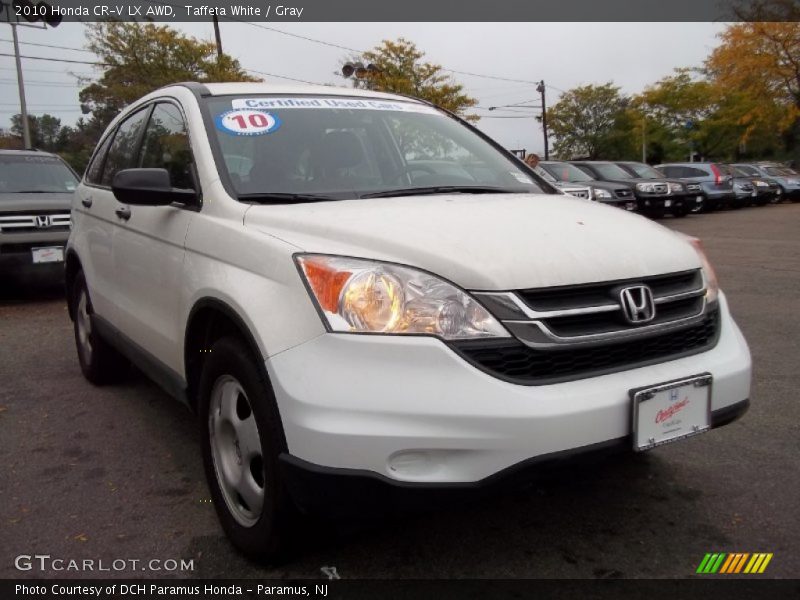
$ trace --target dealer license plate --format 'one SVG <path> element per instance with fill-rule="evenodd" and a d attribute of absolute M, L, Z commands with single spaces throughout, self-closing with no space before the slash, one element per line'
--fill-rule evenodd
<path fill-rule="evenodd" d="M 635 451 L 643 451 L 707 431 L 710 427 L 710 407 L 712 376 L 708 373 L 631 391 L 633 410 L 633 445 Z"/>
<path fill-rule="evenodd" d="M 63 262 L 64 256 L 63 247 L 45 247 L 41 248 L 32 248 L 32 259 L 33 263 L 44 263 Z"/>

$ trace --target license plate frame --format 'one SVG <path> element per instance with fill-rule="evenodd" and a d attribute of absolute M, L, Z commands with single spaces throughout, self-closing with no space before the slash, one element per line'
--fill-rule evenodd
<path fill-rule="evenodd" d="M 634 389 L 629 392 L 632 404 L 631 419 L 632 444 L 634 452 L 642 452 L 706 432 L 711 429 L 711 405 L 713 377 L 710 373 L 702 373 L 654 385 Z M 691 408 L 681 415 L 680 421 L 674 416 L 688 407 Z M 645 418 L 655 423 L 642 423 Z M 688 418 L 687 422 L 683 424 L 683 418 Z M 686 393 L 684 399 L 679 398 Z"/>
<path fill-rule="evenodd" d="M 48 246 L 46 247 L 36 247 L 31 249 L 31 259 L 33 264 L 47 264 L 64 262 L 64 246 Z"/>

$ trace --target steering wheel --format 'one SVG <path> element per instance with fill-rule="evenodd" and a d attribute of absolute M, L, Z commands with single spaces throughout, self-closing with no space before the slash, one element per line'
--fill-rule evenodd
<path fill-rule="evenodd" d="M 433 175 L 437 174 L 437 171 L 431 167 L 426 165 L 406 165 L 388 176 L 388 179 L 387 183 L 392 183 L 402 176 L 405 175 L 411 177 L 411 173 L 418 171 Z"/>

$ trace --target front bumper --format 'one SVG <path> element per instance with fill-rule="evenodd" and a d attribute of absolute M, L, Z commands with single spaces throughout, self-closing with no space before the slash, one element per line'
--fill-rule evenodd
<path fill-rule="evenodd" d="M 12 240 L 9 235 L 0 239 L 0 271 L 6 273 L 11 272 L 25 274 L 45 273 L 49 275 L 62 273 L 64 269 L 64 261 L 41 263 L 34 263 L 32 253 L 34 248 L 54 247 L 65 249 L 68 234 L 60 233 L 41 235 L 33 241 L 29 239 L 20 239 L 28 236 L 15 236 Z"/>
<path fill-rule="evenodd" d="M 449 484 L 479 482 L 524 461 L 626 439 L 631 433 L 631 409 L 629 390 L 708 371 L 714 376 L 711 411 L 726 409 L 750 397 L 751 360 L 748 348 L 721 295 L 720 302 L 720 335 L 717 345 L 704 353 L 625 371 L 551 385 L 527 386 L 502 381 L 472 366 L 439 340 L 421 336 L 385 336 L 326 334 L 269 358 L 266 364 L 275 392 L 291 456 L 319 468 L 350 469 L 397 482 Z"/>
<path fill-rule="evenodd" d="M 372 513 L 379 514 L 412 508 L 425 508 L 438 501 L 445 503 L 455 499 L 474 498 L 525 483 L 569 467 L 589 465 L 610 457 L 631 451 L 630 435 L 573 449 L 556 452 L 527 459 L 476 482 L 437 483 L 399 481 L 371 471 L 320 466 L 283 452 L 279 458 L 282 477 L 295 503 L 305 511 L 345 517 L 361 516 Z M 714 411 L 711 415 L 712 429 L 724 426 L 743 416 L 749 408 L 749 398 Z"/>

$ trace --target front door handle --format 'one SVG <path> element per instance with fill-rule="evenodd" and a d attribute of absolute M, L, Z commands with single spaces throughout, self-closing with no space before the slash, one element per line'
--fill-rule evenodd
<path fill-rule="evenodd" d="M 93 201 L 91 197 L 86 197 L 81 200 L 81 203 L 84 207 L 89 208 L 92 206 Z"/>
<path fill-rule="evenodd" d="M 129 207 L 125 207 L 116 208 L 115 213 L 120 219 L 125 221 L 129 220 L 131 216 L 131 211 Z"/>

